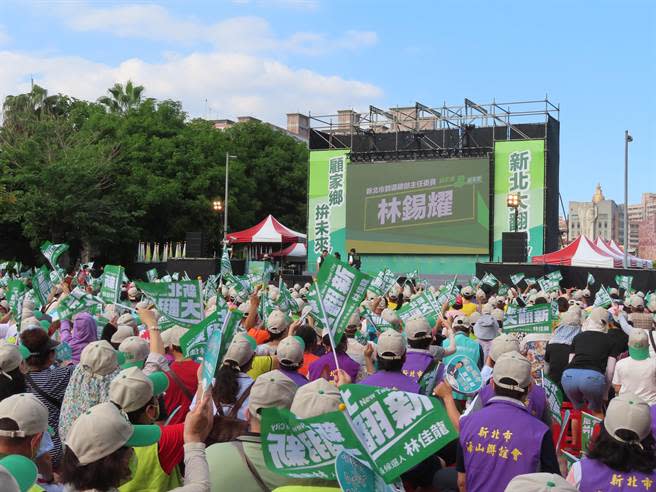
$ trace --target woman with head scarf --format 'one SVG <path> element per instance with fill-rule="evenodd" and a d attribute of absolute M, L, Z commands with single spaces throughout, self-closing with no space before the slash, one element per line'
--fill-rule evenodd
<path fill-rule="evenodd" d="M 93 317 L 89 313 L 83 312 L 76 315 L 73 322 L 72 331 L 70 320 L 62 320 L 60 329 L 61 337 L 61 342 L 66 342 L 70 345 L 72 352 L 72 360 L 74 364 L 79 363 L 81 354 L 84 348 L 90 343 L 98 340 L 97 326 Z"/>
<path fill-rule="evenodd" d="M 582 310 L 577 304 L 569 306 L 566 312 L 562 313 L 559 325 L 555 330 L 552 337 L 549 341 L 545 351 L 545 371 L 548 377 L 557 384 L 560 385 L 562 374 L 569 362 L 570 351 L 573 339 L 577 335 L 581 332 L 581 324 Z"/>
<path fill-rule="evenodd" d="M 65 393 L 59 420 L 59 434 L 64 441 L 70 428 L 75 419 L 92 407 L 109 400 L 109 389 L 111 381 L 120 372 L 117 353 L 108 342 L 103 340 L 89 343 L 82 352 L 79 365 L 74 370 Z"/>

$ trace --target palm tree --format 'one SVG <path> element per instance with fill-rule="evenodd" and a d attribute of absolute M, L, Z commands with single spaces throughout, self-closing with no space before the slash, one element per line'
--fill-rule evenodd
<path fill-rule="evenodd" d="M 120 113 L 124 113 L 139 106 L 141 102 L 141 97 L 145 87 L 134 85 L 132 81 L 128 80 L 124 87 L 121 83 L 115 83 L 114 86 L 108 89 L 110 96 L 103 96 L 98 99 L 99 103 L 104 105 L 108 108 L 110 112 Z"/>

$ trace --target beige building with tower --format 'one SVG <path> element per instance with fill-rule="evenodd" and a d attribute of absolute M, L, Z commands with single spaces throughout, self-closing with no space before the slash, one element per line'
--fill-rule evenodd
<path fill-rule="evenodd" d="M 617 242 L 621 242 L 622 229 L 621 207 L 612 200 L 606 199 L 601 189 L 601 185 L 598 184 L 590 202 L 569 202 L 568 240 L 571 242 L 580 235 L 584 235 L 590 239 L 595 240 L 600 237 L 608 241 L 613 240 Z"/>

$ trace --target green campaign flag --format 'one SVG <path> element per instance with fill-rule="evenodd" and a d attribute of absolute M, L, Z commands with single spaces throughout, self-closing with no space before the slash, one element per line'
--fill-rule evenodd
<path fill-rule="evenodd" d="M 248 297 L 252 291 L 252 286 L 250 282 L 246 279 L 234 275 L 230 273 L 225 273 L 227 274 L 223 274 L 223 279 L 227 286 L 233 288 L 236 292 L 238 297 L 242 299 L 242 301 L 246 301 Z"/>
<path fill-rule="evenodd" d="M 587 280 L 587 285 L 593 285 L 595 284 L 595 280 L 594 276 L 590 273 L 588 273 Z"/>
<path fill-rule="evenodd" d="M 503 283 L 499 286 L 497 293 L 502 296 L 508 295 L 507 294 L 509 290 L 509 286 Z"/>
<path fill-rule="evenodd" d="M 602 307 L 606 308 L 610 307 L 612 303 L 612 299 L 610 295 L 606 289 L 603 285 L 601 285 L 595 296 L 595 301 L 594 299 L 593 307 Z"/>
<path fill-rule="evenodd" d="M 274 303 L 270 298 L 266 290 L 262 289 L 259 293 L 260 301 L 258 307 L 258 318 L 266 323 L 270 314 L 276 309 L 276 305 Z M 285 311 L 286 316 L 289 311 Z"/>
<path fill-rule="evenodd" d="M 103 282 L 98 296 L 107 304 L 112 304 L 119 301 L 121 290 L 121 281 L 123 276 L 124 270 L 123 266 L 111 265 L 105 265 L 103 272 Z"/>
<path fill-rule="evenodd" d="M 169 320 L 183 327 L 191 328 L 199 323 L 203 320 L 203 306 L 201 298 L 201 290 L 199 281 L 196 280 L 192 281 L 186 281 L 163 283 L 156 283 L 136 282 L 137 287 L 148 297 L 153 301 L 159 313 Z"/>
<path fill-rule="evenodd" d="M 74 315 L 81 312 L 88 312 L 91 314 L 96 314 L 101 310 L 102 304 L 101 300 L 87 293 L 82 288 L 75 288 L 69 295 L 59 302 L 58 311 L 60 319 L 69 319 Z"/>
<path fill-rule="evenodd" d="M 417 269 L 415 269 L 415 270 L 406 274 L 406 281 L 410 281 L 412 280 L 419 279 L 419 274 Z"/>
<path fill-rule="evenodd" d="M 7 281 L 7 299 L 9 303 L 11 313 L 13 313 L 18 327 L 20 327 L 22 312 L 22 307 L 25 296 L 27 292 L 27 288 L 24 282 L 20 280 L 11 279 Z"/>
<path fill-rule="evenodd" d="M 621 288 L 628 292 L 630 292 L 633 279 L 633 276 L 623 275 L 616 275 L 615 277 L 615 281 L 618 286 L 618 288 Z"/>
<path fill-rule="evenodd" d="M 383 296 L 387 294 L 392 287 L 397 281 L 397 275 L 393 272 L 387 268 L 379 272 L 372 280 L 369 286 L 368 290 L 369 290 L 378 296 Z"/>
<path fill-rule="evenodd" d="M 215 330 L 211 335 L 207 343 L 203 357 L 201 373 L 201 385 L 203 392 L 207 391 L 212 385 L 218 361 L 219 361 L 219 354 L 222 343 L 222 334 L 221 330 Z"/>
<path fill-rule="evenodd" d="M 45 306 L 53 286 L 50 276 L 50 272 L 44 264 L 35 273 L 32 278 L 32 283 L 36 299 L 40 302 L 41 306 Z"/>
<path fill-rule="evenodd" d="M 364 298 L 371 281 L 369 276 L 330 255 L 326 258 L 317 276 L 316 286 L 318 287 L 318 296 L 315 288 L 308 297 L 308 301 L 313 311 L 322 321 L 323 326 L 331 330 L 334 343 L 338 345 L 351 317 Z"/>
<path fill-rule="evenodd" d="M 536 278 L 534 277 L 524 277 L 524 279 L 523 279 L 527 286 L 535 285 L 536 283 Z"/>
<path fill-rule="evenodd" d="M 545 391 L 552 418 L 560 425 L 562 425 L 561 409 L 563 401 L 563 392 L 557 384 L 547 377 L 543 376 L 541 385 Z"/>
<path fill-rule="evenodd" d="M 563 278 L 562 273 L 558 270 L 555 271 L 550 273 L 546 275 L 547 278 L 558 281 L 559 283 Z"/>
<path fill-rule="evenodd" d="M 546 293 L 557 291 L 561 288 L 560 287 L 559 280 L 545 276 L 538 279 L 537 281 L 542 291 Z"/>
<path fill-rule="evenodd" d="M 366 451 L 365 458 L 375 472 L 382 476 L 386 483 L 390 483 L 406 472 L 434 454 L 450 442 L 457 438 L 458 434 L 451 423 L 443 405 L 439 400 L 417 394 L 355 384 L 351 384 L 340 387 L 340 392 L 350 418 L 351 427 Z"/>
<path fill-rule="evenodd" d="M 492 287 L 496 286 L 499 282 L 497 278 L 492 274 L 486 272 L 481 280 L 482 283 Z"/>
<path fill-rule="evenodd" d="M 457 276 L 452 281 L 448 282 L 443 286 L 439 290 L 435 298 L 437 303 L 440 308 L 446 302 L 450 303 L 454 301 L 459 293 L 458 286 L 457 288 L 456 282 Z"/>
<path fill-rule="evenodd" d="M 45 257 L 54 269 L 56 270 L 56 265 L 58 260 L 61 255 L 69 249 L 69 244 L 54 244 L 50 241 L 46 241 L 40 246 L 40 250 Z"/>
<path fill-rule="evenodd" d="M 441 308 L 433 296 L 429 291 L 425 291 L 420 294 L 415 296 L 408 302 L 403 304 L 403 305 L 397 312 L 400 319 L 406 322 L 413 318 L 422 317 L 426 319 L 431 326 L 434 326 L 441 313 Z"/>
<path fill-rule="evenodd" d="M 388 329 L 393 329 L 394 327 L 391 323 L 387 322 L 381 315 L 378 315 L 369 309 L 365 307 L 363 313 L 362 312 L 363 317 L 373 324 L 377 331 L 382 333 L 384 331 Z M 361 332 L 357 331 L 356 335 Z"/>
<path fill-rule="evenodd" d="M 584 411 L 581 411 L 581 452 L 587 454 L 589 444 L 592 438 L 595 433 L 595 427 L 601 424 L 602 421 L 603 420 L 595 416 Z"/>
<path fill-rule="evenodd" d="M 510 312 L 510 310 L 506 312 L 503 324 L 503 331 L 506 333 L 551 333 L 552 319 L 552 308 L 550 304 L 544 304 L 532 306 L 519 307 Z"/>
<path fill-rule="evenodd" d="M 475 275 L 473 275 L 470 280 L 469 283 L 469 285 L 473 288 L 477 288 L 481 282 L 479 278 Z"/>
<path fill-rule="evenodd" d="M 335 460 L 335 472 L 337 476 L 338 483 L 342 490 L 350 492 L 368 492 L 372 491 L 381 492 L 398 492 L 404 490 L 401 482 L 389 485 L 365 463 L 345 450 L 341 450 Z"/>
<path fill-rule="evenodd" d="M 513 285 L 517 286 L 521 280 L 525 278 L 525 274 L 521 272 L 519 272 L 510 276 L 510 279 Z"/>
<path fill-rule="evenodd" d="M 298 310 L 298 305 L 292 297 L 290 293 L 288 288 L 284 282 L 281 275 L 279 279 L 278 289 L 279 287 L 279 295 L 277 300 L 277 304 L 279 309 L 284 312 L 290 312 L 288 311 L 297 312 Z"/>
<path fill-rule="evenodd" d="M 198 361 L 204 355 L 208 341 L 214 331 L 219 330 L 223 332 L 223 341 L 226 347 L 230 344 L 235 333 L 238 325 L 243 315 L 238 311 L 233 311 L 228 322 L 226 323 L 229 311 L 226 304 L 225 309 L 218 309 L 182 336 L 180 341 L 184 356 Z"/>
<path fill-rule="evenodd" d="M 148 282 L 154 282 L 156 279 L 157 281 L 158 273 L 156 268 L 152 268 L 146 272 L 146 275 Z"/>
<path fill-rule="evenodd" d="M 228 251 L 228 249 L 224 246 L 220 263 L 220 271 L 221 275 L 232 274 L 232 269 Z"/>
<path fill-rule="evenodd" d="M 174 272 L 171 276 L 172 280 L 178 282 L 180 278 L 180 273 L 178 272 Z"/>

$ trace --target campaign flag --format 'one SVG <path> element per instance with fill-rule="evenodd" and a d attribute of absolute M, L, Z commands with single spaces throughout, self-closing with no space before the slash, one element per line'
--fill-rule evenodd
<path fill-rule="evenodd" d="M 406 274 L 406 281 L 409 281 L 419 279 L 419 274 L 417 269 L 415 269 L 415 270 Z"/>
<path fill-rule="evenodd" d="M 220 271 L 221 275 L 232 274 L 232 269 L 228 251 L 228 249 L 224 246 L 220 263 Z"/>
<path fill-rule="evenodd" d="M 362 316 L 370 322 L 375 328 L 378 332 L 382 332 L 388 329 L 394 328 L 392 324 L 388 322 L 380 315 L 375 314 L 375 313 L 366 307 L 365 306 L 363 311 Z M 361 332 L 357 331 L 356 335 Z"/>
<path fill-rule="evenodd" d="M 65 297 L 59 302 L 58 311 L 60 319 L 69 319 L 74 315 L 81 312 L 87 312 L 91 314 L 96 314 L 101 311 L 102 304 L 101 300 L 87 293 L 82 288 L 75 288 L 69 295 Z"/>
<path fill-rule="evenodd" d="M 595 416 L 582 410 L 581 415 L 581 452 L 587 454 L 590 441 L 598 432 L 602 421 L 603 420 Z"/>
<path fill-rule="evenodd" d="M 44 265 L 37 269 L 32 278 L 32 282 L 34 293 L 36 298 L 42 306 L 46 305 L 53 286 L 50 276 L 50 272 L 47 267 Z"/>
<path fill-rule="evenodd" d="M 615 281 L 618 286 L 618 288 L 621 288 L 628 292 L 630 292 L 633 279 L 633 276 L 623 275 L 616 275 L 615 277 Z"/>
<path fill-rule="evenodd" d="M 383 296 L 387 294 L 392 287 L 397 281 L 397 275 L 393 272 L 387 268 L 379 272 L 372 280 L 369 286 L 368 290 L 369 290 L 378 296 Z"/>
<path fill-rule="evenodd" d="M 455 300 L 459 292 L 456 282 L 457 276 L 452 281 L 448 282 L 440 288 L 435 298 L 437 303 L 440 308 L 446 302 L 450 303 Z"/>
<path fill-rule="evenodd" d="M 491 287 L 493 287 L 500 283 L 499 282 L 497 278 L 492 274 L 486 272 L 481 280 L 481 283 L 485 284 Z"/>
<path fill-rule="evenodd" d="M 524 279 L 523 279 L 527 286 L 535 285 L 536 283 L 536 278 L 534 277 L 524 277 Z"/>
<path fill-rule="evenodd" d="M 552 308 L 550 304 L 541 304 L 532 306 L 520 307 L 506 312 L 503 324 L 503 331 L 506 333 L 551 333 L 551 329 L 553 317 L 552 312 Z"/>
<path fill-rule="evenodd" d="M 503 296 L 507 295 L 509 290 L 509 286 L 503 283 L 499 286 L 498 290 L 498 294 L 502 296 Z"/>
<path fill-rule="evenodd" d="M 222 334 L 221 330 L 215 330 L 211 335 L 206 345 L 201 370 L 201 386 L 204 393 L 206 391 L 211 387 L 219 358 L 219 354 L 222 343 Z"/>
<path fill-rule="evenodd" d="M 555 271 L 550 273 L 546 275 L 547 278 L 560 282 L 563 278 L 562 273 L 558 270 Z"/>
<path fill-rule="evenodd" d="M 353 492 L 368 492 L 372 491 L 381 492 L 399 492 L 404 490 L 401 482 L 389 485 L 365 463 L 351 454 L 346 450 L 340 451 L 335 460 L 335 471 L 340 488 L 344 491 Z"/>
<path fill-rule="evenodd" d="M 111 265 L 105 265 L 103 272 L 103 282 L 98 296 L 107 304 L 113 304 L 119 301 L 121 290 L 121 281 L 123 276 L 124 270 L 123 266 Z"/>
<path fill-rule="evenodd" d="M 153 301 L 159 313 L 169 320 L 183 327 L 191 328 L 199 323 L 203 320 L 203 306 L 201 298 L 201 290 L 199 281 L 196 280 L 192 281 L 186 281 L 163 283 L 156 283 L 136 282 L 137 287 L 148 297 Z"/>
<path fill-rule="evenodd" d="M 214 331 L 219 330 L 223 332 L 223 341 L 227 347 L 231 342 L 243 314 L 238 311 L 232 311 L 228 322 L 226 323 L 229 311 L 226 304 L 225 309 L 218 309 L 182 336 L 180 341 L 184 356 L 198 361 L 204 355 L 207 344 Z"/>
<path fill-rule="evenodd" d="M 561 409 L 564 397 L 562 391 L 558 385 L 546 376 L 543 376 L 541 385 L 545 391 L 551 415 L 554 420 L 560 425 L 562 425 Z"/>
<path fill-rule="evenodd" d="M 510 276 L 510 279 L 513 285 L 517 286 L 521 280 L 525 278 L 525 274 L 521 272 L 519 272 Z"/>
<path fill-rule="evenodd" d="M 171 276 L 172 280 L 176 282 L 180 280 L 180 273 L 178 272 L 174 272 Z"/>
<path fill-rule="evenodd" d="M 152 268 L 146 272 L 147 281 L 150 282 L 154 282 L 156 279 L 157 281 L 158 273 L 158 272 L 156 268 Z"/>
<path fill-rule="evenodd" d="M 470 280 L 469 283 L 469 285 L 473 288 L 477 288 L 481 282 L 479 278 L 475 275 L 473 275 Z"/>
<path fill-rule="evenodd" d="M 335 346 L 339 343 L 352 315 L 358 308 L 365 296 L 371 280 L 369 276 L 330 255 L 325 258 L 321 269 L 318 273 L 316 284 L 317 288 L 311 290 L 308 300 L 315 315 L 321 319 L 323 326 L 331 330 Z"/>
<path fill-rule="evenodd" d="M 441 307 L 429 291 L 425 291 L 420 294 L 415 296 L 408 302 L 403 304 L 403 305 L 397 312 L 400 319 L 406 322 L 413 318 L 422 317 L 426 319 L 431 326 L 434 326 L 441 313 Z"/>
<path fill-rule="evenodd" d="M 443 405 L 439 400 L 421 395 L 384 388 L 375 388 L 363 385 L 349 384 L 339 388 L 354 433 L 366 451 L 365 457 L 375 472 L 382 476 L 386 483 L 390 483 L 406 472 L 434 454 L 450 442 L 459 436 L 450 421 Z"/>
<path fill-rule="evenodd" d="M 7 298 L 10 307 L 10 311 L 13 312 L 18 327 L 20 327 L 22 312 L 22 307 L 25 296 L 27 292 L 27 288 L 24 282 L 20 280 L 11 279 L 7 281 Z"/>
<path fill-rule="evenodd" d="M 588 273 L 587 280 L 587 285 L 593 285 L 595 284 L 595 280 L 594 276 L 590 273 Z"/>
<path fill-rule="evenodd" d="M 612 299 L 606 288 L 602 285 L 597 292 L 595 296 L 595 301 L 594 299 L 593 307 L 602 307 L 607 308 L 612 305 Z"/>
<path fill-rule="evenodd" d="M 284 312 L 290 312 L 288 311 L 298 312 L 298 305 L 292 297 L 289 291 L 281 276 L 279 279 L 279 285 L 278 283 L 279 293 L 277 303 L 279 309 Z"/>
<path fill-rule="evenodd" d="M 266 290 L 262 289 L 259 293 L 260 301 L 258 307 L 258 315 L 259 319 L 263 321 L 265 324 L 265 326 L 269 316 L 276 308 L 276 306 L 270 298 Z M 286 311 L 285 314 L 289 314 Z"/>
<path fill-rule="evenodd" d="M 56 265 L 58 260 L 61 255 L 69 249 L 69 244 L 54 244 L 50 241 L 46 241 L 40 246 L 40 250 L 45 257 L 54 269 L 56 270 Z"/>
<path fill-rule="evenodd" d="M 231 273 L 223 274 L 223 279 L 225 283 L 228 287 L 232 287 L 236 292 L 238 297 L 242 299 L 242 301 L 246 301 L 248 297 L 252 291 L 252 285 L 248 280 L 241 277 L 236 276 Z"/>
<path fill-rule="evenodd" d="M 545 276 L 538 279 L 537 281 L 542 291 L 546 293 L 557 291 L 561 288 L 559 282 L 556 278 L 550 278 L 549 276 Z"/>

